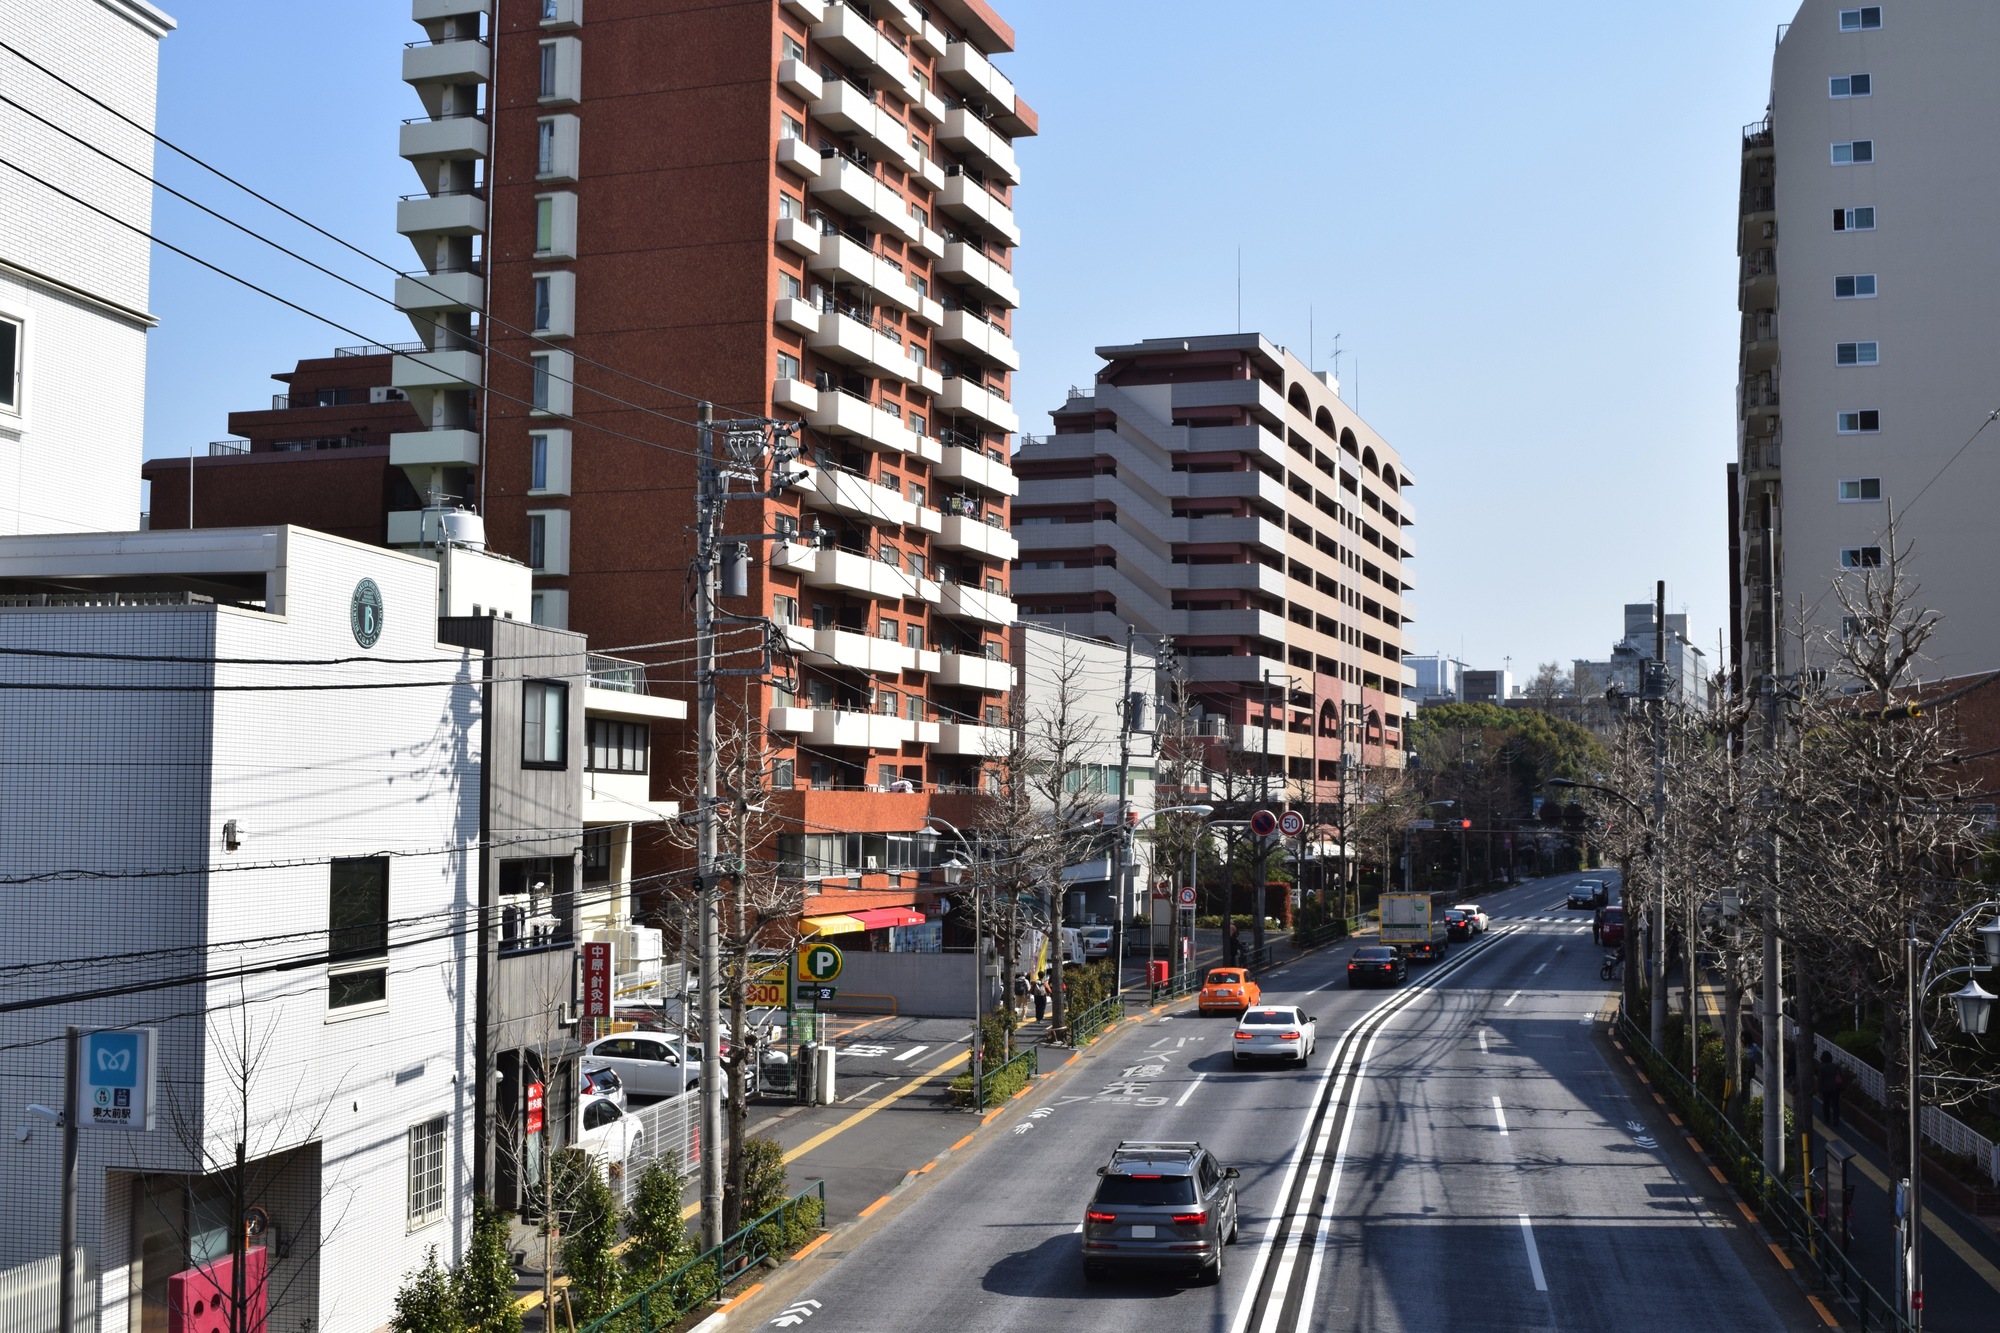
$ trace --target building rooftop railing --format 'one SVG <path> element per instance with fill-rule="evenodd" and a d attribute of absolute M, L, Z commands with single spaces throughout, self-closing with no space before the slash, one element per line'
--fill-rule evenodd
<path fill-rule="evenodd" d="M 599 653 L 591 653 L 586 656 L 590 687 L 638 695 L 648 694 L 646 669 L 643 663 Z"/>
<path fill-rule="evenodd" d="M 395 344 L 368 344 L 336 348 L 333 353 L 337 357 L 344 357 L 391 354 L 406 354 L 428 350 L 424 343 L 419 341 Z"/>

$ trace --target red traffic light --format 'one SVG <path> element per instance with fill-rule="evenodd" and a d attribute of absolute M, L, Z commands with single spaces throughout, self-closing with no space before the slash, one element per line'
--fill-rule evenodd
<path fill-rule="evenodd" d="M 1468 819 L 1462 819 L 1457 822 L 1457 826 L 1464 830 L 1469 830 L 1472 826 L 1472 821 Z"/>

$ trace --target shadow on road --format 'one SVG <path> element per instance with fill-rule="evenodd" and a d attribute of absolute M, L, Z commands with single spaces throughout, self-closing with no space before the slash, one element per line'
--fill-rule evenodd
<path fill-rule="evenodd" d="M 1088 1283 L 1083 1277 L 1077 1236 L 1066 1233 L 1050 1237 L 1031 1249 L 1017 1251 L 997 1261 L 987 1270 L 981 1284 L 984 1291 L 1003 1296 L 1072 1300 L 1100 1297 L 1139 1297 L 1172 1298 L 1192 1282 L 1168 1271 L 1115 1276 L 1103 1283 Z"/>

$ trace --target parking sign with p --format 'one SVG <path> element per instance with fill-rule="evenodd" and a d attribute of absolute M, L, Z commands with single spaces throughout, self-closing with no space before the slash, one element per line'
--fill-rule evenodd
<path fill-rule="evenodd" d="M 816 942 L 803 947 L 799 954 L 799 977 L 801 981 L 819 983 L 830 982 L 839 975 L 842 967 L 842 954 L 836 946 L 821 942 Z"/>

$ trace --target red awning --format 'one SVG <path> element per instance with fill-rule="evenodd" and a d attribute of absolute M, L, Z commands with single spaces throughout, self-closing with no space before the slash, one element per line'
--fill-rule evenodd
<path fill-rule="evenodd" d="M 863 929 L 909 926 L 924 924 L 926 919 L 922 913 L 906 908 L 883 908 L 853 912 L 846 914 L 861 922 Z"/>

